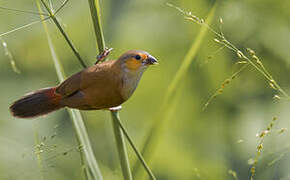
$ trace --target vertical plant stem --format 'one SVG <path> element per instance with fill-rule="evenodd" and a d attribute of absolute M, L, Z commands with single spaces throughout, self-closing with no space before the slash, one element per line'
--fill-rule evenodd
<path fill-rule="evenodd" d="M 82 154 L 84 156 L 91 175 L 94 180 L 102 180 L 103 178 L 98 165 L 95 157 L 93 151 L 92 147 L 90 143 L 86 128 L 81 115 L 80 111 L 71 109 L 67 109 L 72 120 L 77 137 L 78 144 Z M 62 68 L 62 66 L 56 54 L 50 35 L 47 26 L 45 22 L 43 22 L 43 26 L 47 37 L 49 46 L 57 73 L 60 82 L 64 80 L 65 78 L 65 74 Z M 38 6 L 40 12 L 41 10 L 40 6 L 37 0 L 37 4 Z M 41 16 L 42 20 L 45 17 Z"/>
<path fill-rule="evenodd" d="M 101 17 L 99 2 L 98 0 L 88 0 L 89 5 L 94 29 L 95 34 L 98 48 L 99 52 L 99 53 L 103 52 L 106 46 L 105 47 L 105 43 L 102 28 L 101 24 L 101 20 L 100 15 Z"/>
<path fill-rule="evenodd" d="M 123 135 L 123 133 L 118 124 L 119 119 L 119 115 L 117 111 L 113 111 L 112 113 L 111 111 L 113 129 L 114 129 L 115 140 L 118 148 L 117 148 L 119 156 L 121 167 L 123 174 L 125 180 L 132 180 L 132 175 L 130 167 L 129 160 L 127 155 L 127 151 L 125 141 Z"/>
<path fill-rule="evenodd" d="M 99 54 L 103 52 L 105 49 L 105 43 L 103 33 L 101 26 L 100 15 L 100 10 L 99 1 L 97 0 L 88 0 L 91 12 L 91 15 L 97 40 L 97 44 L 99 52 Z M 153 174 L 149 167 L 146 163 L 140 152 L 138 150 L 130 137 L 126 130 L 121 123 L 118 111 L 111 111 L 111 115 L 113 120 L 113 124 L 115 137 L 117 133 L 119 133 L 121 129 L 123 132 L 130 144 L 137 156 L 139 160 L 148 174 L 149 176 L 152 180 L 156 179 Z M 125 147 L 124 141 L 123 140 L 119 142 L 122 142 L 123 146 Z M 123 153 L 120 155 L 127 156 L 127 153 Z M 122 161 L 120 166 L 128 166 L 124 164 L 122 165 Z M 127 159 L 124 157 L 122 157 L 122 159 Z M 124 173 L 122 174 L 126 173 L 128 172 L 122 172 Z M 117 142 L 117 138 L 116 136 L 116 140 Z M 119 146 L 118 143 L 117 146 Z"/>
<path fill-rule="evenodd" d="M 51 18 L 57 27 L 60 31 L 63 36 L 68 44 L 79 61 L 81 65 L 85 68 L 86 68 L 86 65 L 81 57 L 79 53 L 75 47 L 72 42 L 69 38 L 68 35 L 67 35 L 62 27 L 56 17 L 52 11 L 44 1 L 45 0 L 41 0 L 42 3 L 44 7 L 45 7 L 49 14 Z"/>
<path fill-rule="evenodd" d="M 146 171 L 150 178 L 150 179 L 154 180 L 156 179 L 154 175 L 149 167 L 145 161 L 143 157 L 139 151 L 134 144 L 133 140 L 131 138 L 127 132 L 127 131 L 124 127 L 119 118 L 116 118 L 116 120 L 119 126 L 122 130 L 128 141 L 138 158 L 142 165 Z"/>
<path fill-rule="evenodd" d="M 80 146 L 79 148 L 80 154 L 80 158 L 81 170 L 83 174 L 85 180 L 90 180 L 92 179 L 91 176 L 90 172 L 86 164 L 85 158 L 82 152 L 81 152 L 82 150 Z"/>
<path fill-rule="evenodd" d="M 123 176 L 124 176 L 125 180 L 131 180 L 132 178 L 132 174 L 130 168 L 130 166 L 128 156 L 126 149 L 126 145 L 124 139 L 123 134 L 121 129 L 115 119 L 119 119 L 119 112 L 117 111 L 111 111 L 111 114 L 113 127 L 118 153 Z M 105 43 L 102 29 L 101 25 L 100 12 L 99 1 L 97 0 L 88 0 L 89 5 L 93 24 L 97 42 L 98 49 L 100 55 L 105 49 Z"/>
<path fill-rule="evenodd" d="M 84 156 L 86 160 L 87 164 L 89 168 L 89 171 L 92 176 L 94 180 L 102 180 L 103 178 L 100 170 L 93 152 L 93 150 L 90 142 L 89 139 L 86 128 L 81 115 L 80 111 L 71 109 L 68 109 L 69 113 L 72 118 L 75 130 L 78 138 L 77 138 L 80 145 L 80 149 Z"/>

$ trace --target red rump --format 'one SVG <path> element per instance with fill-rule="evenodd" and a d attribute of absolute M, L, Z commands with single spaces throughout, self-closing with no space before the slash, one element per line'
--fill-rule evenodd
<path fill-rule="evenodd" d="M 59 103 L 62 98 L 61 94 L 56 93 L 56 87 L 51 87 L 53 88 L 47 88 L 41 89 L 26 95 L 12 104 L 10 107 L 10 110 L 13 116 L 19 117 L 22 118 L 30 118 L 42 115 L 44 115 L 50 112 L 54 111 L 63 107 L 64 106 L 59 104 Z"/>
<path fill-rule="evenodd" d="M 51 88 L 47 89 L 48 90 L 44 92 L 47 97 L 49 97 L 49 100 L 50 98 L 52 102 L 50 103 L 58 104 L 62 97 L 60 94 L 56 93 L 56 87 Z"/>

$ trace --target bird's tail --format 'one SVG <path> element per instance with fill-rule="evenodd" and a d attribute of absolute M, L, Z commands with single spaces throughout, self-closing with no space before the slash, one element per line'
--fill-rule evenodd
<path fill-rule="evenodd" d="M 21 118 L 32 118 L 50 113 L 51 112 L 59 109 L 63 107 L 65 107 L 59 103 L 62 98 L 61 94 L 56 93 L 56 88 L 54 87 L 52 88 L 46 88 L 35 91 L 28 94 L 16 101 L 10 106 L 10 110 L 13 116 Z"/>

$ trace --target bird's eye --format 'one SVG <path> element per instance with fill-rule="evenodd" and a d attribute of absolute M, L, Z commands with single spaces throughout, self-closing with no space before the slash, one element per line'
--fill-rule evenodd
<path fill-rule="evenodd" d="M 140 60 L 141 58 L 141 56 L 140 55 L 136 55 L 135 58 L 136 60 Z"/>

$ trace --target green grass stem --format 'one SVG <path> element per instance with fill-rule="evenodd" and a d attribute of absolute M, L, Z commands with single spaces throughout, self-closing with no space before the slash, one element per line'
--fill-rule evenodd
<path fill-rule="evenodd" d="M 205 110 L 214 98 L 215 98 L 222 93 L 224 89 L 226 86 L 227 85 L 239 74 L 248 67 L 249 67 L 250 64 L 248 63 L 246 64 L 245 64 L 242 66 L 228 78 L 225 80 L 224 81 L 221 86 L 221 87 L 216 90 L 214 94 L 210 96 L 210 97 L 204 105 L 203 108 L 203 110 Z"/>
<path fill-rule="evenodd" d="M 10 11 L 23 13 L 27 14 L 31 14 L 39 16 L 39 15 L 48 16 L 49 16 L 49 14 L 36 12 L 27 10 L 23 10 L 11 8 L 5 7 L 0 6 L 0 9 Z"/>
<path fill-rule="evenodd" d="M 166 112 L 160 114 L 160 118 L 164 118 L 163 119 L 164 122 L 168 122 L 174 115 L 175 114 L 177 109 L 178 109 L 178 101 L 180 97 L 182 94 L 184 86 L 185 83 L 183 81 L 179 86 L 181 87 L 177 89 L 175 96 L 173 96 L 170 104 L 168 104 L 166 111 Z M 150 129 L 150 133 L 148 133 L 147 139 L 151 139 L 151 141 L 147 141 L 144 143 L 148 143 L 143 145 L 143 151 L 146 147 L 150 147 L 152 144 L 157 143 L 158 138 L 156 139 L 155 137 L 162 133 L 165 127 L 166 126 L 159 126 L 161 127 L 155 126 L 154 126 Z M 133 171 L 134 179 L 143 179 L 143 177 L 144 173 L 140 171 L 140 165 L 139 163 L 135 163 L 133 167 Z M 150 164 L 151 160 L 150 157 L 154 157 L 154 149 L 146 149 L 146 152 L 152 156 L 147 157 Z M 155 179 L 153 173 L 153 178 L 150 175 L 151 179 L 154 179 Z M 148 166 L 145 161 L 145 164 L 148 168 Z M 153 150 L 153 151 L 149 151 L 152 150 Z"/>
<path fill-rule="evenodd" d="M 147 164 L 142 155 L 136 147 L 136 146 L 133 141 L 129 135 L 127 131 L 124 127 L 124 126 L 121 122 L 118 115 L 115 116 L 118 118 L 114 118 L 119 126 L 122 130 L 127 139 L 133 150 L 137 156 L 141 164 L 142 165 L 149 176 L 151 180 L 155 180 L 156 179 L 153 173 Z"/>
<path fill-rule="evenodd" d="M 125 147 L 124 141 L 122 140 L 123 136 L 119 137 L 116 137 L 117 136 L 120 132 L 120 130 L 122 130 L 132 148 L 137 156 L 137 157 L 143 166 L 145 170 L 148 174 L 150 178 L 154 180 L 155 178 L 152 172 L 149 167 L 146 163 L 143 157 L 136 147 L 128 133 L 121 123 L 119 116 L 119 111 L 114 111 L 116 112 L 111 111 L 111 115 L 113 120 L 113 124 L 117 145 L 118 146 L 120 146 L 118 152 L 122 151 L 122 147 Z M 91 12 L 91 15 L 94 26 L 96 36 L 97 40 L 97 44 L 99 52 L 99 54 L 103 52 L 105 49 L 105 43 L 101 24 L 99 0 L 88 0 Z M 121 166 L 125 166 L 126 167 L 122 167 L 123 173 L 123 175 L 129 172 L 125 169 L 127 168 L 129 164 L 125 164 L 126 161 L 123 162 L 121 162 Z M 124 156 L 128 155 L 124 152 L 118 154 L 120 155 Z M 127 158 L 125 157 L 120 157 L 120 161 L 121 159 L 125 160 Z"/>
<path fill-rule="evenodd" d="M 8 58 L 10 62 L 10 64 L 12 68 L 15 73 L 20 74 L 21 72 L 17 67 L 15 61 L 15 60 L 12 54 L 9 49 L 7 44 L 4 40 L 4 39 L 0 37 L 0 41 L 4 49 L 5 53 L 5 54 Z"/>
<path fill-rule="evenodd" d="M 103 33 L 102 28 L 101 21 L 101 17 L 99 1 L 97 0 L 88 0 L 89 5 L 94 29 L 95 34 L 98 48 L 100 54 L 101 53 L 105 50 L 105 46 L 106 47 Z"/>
<path fill-rule="evenodd" d="M 120 164 L 123 176 L 126 180 L 132 180 L 132 174 L 130 168 L 129 160 L 128 155 L 126 150 L 126 146 L 123 135 L 121 131 L 122 131 L 118 124 L 116 123 L 116 119 L 119 119 L 119 112 L 117 111 L 111 111 L 111 113 L 113 128 L 118 154 L 120 160 Z M 101 23 L 100 12 L 99 1 L 97 0 L 88 0 L 89 5 L 93 24 L 99 53 L 100 55 L 105 49 L 105 44 Z"/>
<path fill-rule="evenodd" d="M 164 117 L 165 114 L 173 114 L 170 112 L 168 112 L 173 110 L 173 108 L 168 108 L 170 107 L 172 103 L 177 90 L 180 86 L 178 85 L 184 80 L 182 80 L 186 74 L 192 62 L 196 56 L 199 49 L 201 45 L 207 31 L 207 27 L 201 27 L 196 39 L 192 44 L 176 74 L 170 84 L 168 89 L 165 94 L 165 97 L 162 103 L 161 102 L 161 107 L 159 112 L 153 125 L 151 129 L 148 134 L 147 138 L 145 139 L 143 148 L 142 153 L 149 163 L 152 161 L 153 155 L 157 145 L 162 133 L 162 127 L 166 122 L 169 119 Z M 211 23 L 218 3 L 216 2 L 215 4 L 210 11 L 206 20 L 206 22 Z M 140 168 L 134 168 L 136 174 L 139 174 Z M 139 167 L 136 165 L 134 165 L 134 167 Z"/>
<path fill-rule="evenodd" d="M 194 15 L 190 12 L 187 12 L 178 7 L 175 6 L 169 3 L 167 5 L 176 9 L 184 15 L 185 19 L 189 20 L 198 24 L 205 28 L 214 34 L 217 38 L 218 39 L 214 39 L 217 43 L 233 51 L 240 59 L 244 59 L 245 60 L 251 65 L 260 73 L 265 77 L 273 89 L 274 89 L 283 95 L 286 99 L 286 100 L 290 100 L 290 96 L 285 92 L 273 77 L 265 67 L 261 61 L 256 55 L 254 51 L 248 48 L 247 50 L 251 56 L 251 57 L 246 56 L 242 51 L 237 48 L 234 44 L 227 40 L 222 31 L 222 19 L 220 19 L 220 32 L 219 32 L 215 30 L 207 23 L 201 18 L 198 17 Z"/>
<path fill-rule="evenodd" d="M 273 77 L 265 67 L 258 57 L 256 56 L 254 51 L 250 49 L 248 49 L 248 50 L 251 55 L 251 57 L 246 56 L 241 50 L 237 48 L 234 44 L 227 40 L 223 33 L 222 34 L 221 27 L 222 23 L 220 21 L 220 32 L 217 31 L 212 28 L 211 27 L 208 23 L 204 22 L 203 19 L 200 18 L 194 15 L 190 12 L 187 12 L 178 7 L 175 6 L 171 4 L 167 4 L 171 7 L 175 8 L 182 13 L 185 17 L 185 18 L 198 24 L 206 28 L 216 36 L 218 38 L 214 40 L 219 44 L 226 47 L 236 53 L 236 55 L 240 58 L 245 60 L 251 65 L 269 81 L 269 83 L 273 84 L 274 89 L 276 90 L 284 96 L 285 96 L 286 100 L 290 100 L 290 96 L 285 92 Z M 253 61 L 255 60 L 256 62 Z"/>
<path fill-rule="evenodd" d="M 23 29 L 31 26 L 38 23 L 48 20 L 50 17 L 45 17 L 47 18 L 44 18 L 41 20 L 34 21 L 30 23 L 24 25 L 13 29 L 6 32 L 0 34 L 0 37 L 2 37 L 12 33 Z"/>
<path fill-rule="evenodd" d="M 94 180 L 102 180 L 103 178 L 96 160 L 87 132 L 83 119 L 81 115 L 80 111 L 72 109 L 67 108 L 67 109 L 72 120 L 80 150 L 86 161 L 90 174 Z M 43 25 L 47 38 L 52 57 L 55 67 L 59 81 L 62 82 L 66 77 L 61 64 L 58 58 L 48 30 L 47 26 L 45 22 L 43 22 Z M 38 0 L 37 2 L 39 10 L 40 12 L 41 10 Z M 43 18 L 43 16 L 40 17 Z"/>
<path fill-rule="evenodd" d="M 131 171 L 130 167 L 129 158 L 128 160 L 126 145 L 122 130 L 119 126 L 118 123 L 119 119 L 119 115 L 117 111 L 113 111 L 115 112 L 111 112 L 112 121 L 112 125 L 113 125 L 115 139 L 117 147 L 119 158 L 123 175 L 124 179 L 127 180 L 133 180 Z"/>

